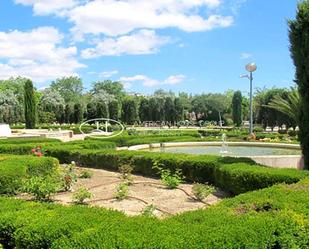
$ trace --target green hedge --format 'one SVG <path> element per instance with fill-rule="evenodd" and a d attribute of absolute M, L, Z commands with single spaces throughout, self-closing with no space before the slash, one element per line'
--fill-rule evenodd
<path fill-rule="evenodd" d="M 43 142 L 37 141 L 39 142 L 32 141 L 32 143 L 18 144 L 12 143 L 14 144 L 1 144 L 0 142 L 0 154 L 4 154 L 4 153 L 21 155 L 30 154 L 32 149 L 38 147 L 36 146 L 41 146 L 43 151 L 55 150 L 59 148 L 67 150 L 93 149 L 115 149 L 117 145 L 113 142 L 106 141 L 102 140 L 98 141 L 92 141 L 88 140 L 90 141 L 74 141 L 65 143 L 61 142 L 53 142 L 51 143 L 47 142 Z"/>
<path fill-rule="evenodd" d="M 229 191 L 234 194 L 244 193 L 245 192 L 270 186 L 274 184 L 283 182 L 290 183 L 296 182 L 303 178 L 308 176 L 308 172 L 289 169 L 275 169 L 256 165 L 251 159 L 239 158 L 241 159 L 207 155 L 192 155 L 180 154 L 156 153 L 137 151 L 121 151 L 109 150 L 115 148 L 116 144 L 123 143 L 139 143 L 153 141 L 157 142 L 171 141 L 171 137 L 151 137 L 139 138 L 137 142 L 135 136 L 130 140 L 125 136 L 121 136 L 107 141 L 102 139 L 81 141 L 75 141 L 67 143 L 54 142 L 50 143 L 34 144 L 29 143 L 23 144 L 8 144 L 0 145 L 0 153 L 23 154 L 27 154 L 31 153 L 31 149 L 38 145 L 42 145 L 43 150 L 47 150 L 46 154 L 59 159 L 61 163 L 68 163 L 75 161 L 86 167 L 91 167 L 115 170 L 124 162 L 132 161 L 135 172 L 150 176 L 154 176 L 156 172 L 151 169 L 155 161 L 162 163 L 165 167 L 173 170 L 180 168 L 188 181 L 197 182 L 208 182 Z M 179 138 L 187 139 L 187 136 L 180 136 Z"/>
<path fill-rule="evenodd" d="M 55 172 L 59 164 L 57 159 L 44 157 L 39 158 L 32 156 L 20 156 L 4 155 L 0 155 L 0 194 L 12 194 L 16 193 L 21 186 L 23 179 L 29 175 L 34 176 L 44 176 L 49 175 Z"/>
<path fill-rule="evenodd" d="M 27 138 L 14 138 L 0 139 L 0 145 L 11 144 L 19 144 L 38 143 L 50 144 L 51 143 L 60 143 L 60 140 L 56 139 L 46 138 L 36 138 L 31 137 Z"/>
<path fill-rule="evenodd" d="M 71 248 L 82 249 L 94 248 L 143 249 L 163 248 L 170 249 L 196 249 L 201 248 L 221 249 L 248 248 L 252 249 L 269 248 L 279 248 L 283 249 L 298 248 L 309 248 L 309 179 L 293 185 L 278 185 L 270 188 L 244 194 L 231 199 L 226 199 L 219 204 L 208 209 L 189 212 L 163 220 L 145 217 L 128 217 L 118 212 L 97 208 L 91 208 L 83 206 L 72 206 L 68 207 L 52 204 L 30 202 L 8 198 L 0 197 L 0 243 L 9 248 L 28 248 L 34 249 L 38 248 L 67 249 Z"/>
<path fill-rule="evenodd" d="M 118 168 L 122 163 L 131 161 L 135 173 L 140 173 L 147 176 L 155 176 L 156 172 L 152 168 L 155 162 L 161 163 L 164 167 L 173 170 L 180 168 L 188 181 L 197 182 L 206 182 L 211 183 L 221 188 L 234 194 L 238 194 L 257 189 L 268 187 L 274 184 L 283 182 L 288 183 L 293 183 L 309 176 L 309 172 L 305 171 L 300 171 L 293 169 L 277 169 L 256 165 L 253 160 L 246 158 L 238 158 L 203 155 L 172 154 L 164 153 L 158 153 L 135 151 L 96 150 L 67 150 L 63 148 L 60 148 L 49 151 L 49 155 L 57 158 L 63 163 L 70 163 L 72 160 L 85 167 L 89 167 L 114 170 L 118 170 Z"/>

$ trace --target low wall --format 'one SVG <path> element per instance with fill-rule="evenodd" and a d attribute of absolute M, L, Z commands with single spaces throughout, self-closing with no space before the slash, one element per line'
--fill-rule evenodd
<path fill-rule="evenodd" d="M 256 163 L 271 167 L 280 168 L 290 168 L 303 169 L 304 165 L 303 159 L 301 155 L 276 155 L 272 156 L 268 155 L 266 156 L 247 156 L 252 159 L 256 162 Z M 128 146 L 128 150 L 145 150 L 150 148 L 171 147 L 194 146 L 221 146 L 223 142 L 174 142 L 172 143 L 158 143 L 137 145 L 129 147 Z M 243 146 L 266 147 L 279 148 L 292 149 L 300 149 L 300 145 L 296 144 L 273 143 L 255 142 L 226 142 L 230 146 Z"/>

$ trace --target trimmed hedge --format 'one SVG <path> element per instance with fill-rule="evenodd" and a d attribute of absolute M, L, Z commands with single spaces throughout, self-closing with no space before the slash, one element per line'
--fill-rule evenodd
<path fill-rule="evenodd" d="M 93 149 L 115 149 L 117 145 L 113 142 L 105 141 L 99 140 L 101 141 L 76 141 L 64 143 L 60 142 L 54 142 L 50 143 L 44 142 L 37 141 L 39 142 L 32 141 L 32 143 L 18 144 L 12 143 L 14 144 L 3 144 L 3 146 L 0 142 L 0 153 L 5 154 L 3 153 L 20 155 L 31 154 L 32 149 L 38 147 L 36 146 L 41 146 L 43 151 L 56 150 L 59 148 L 67 150 Z"/>
<path fill-rule="evenodd" d="M 45 176 L 53 174 L 57 169 L 59 165 L 58 160 L 53 158 L 49 158 L 45 157 L 39 158 L 32 156 L 20 156 L 4 155 L 0 155 L 0 194 L 12 194 L 16 193 L 21 186 L 23 179 L 29 176 Z"/>
<path fill-rule="evenodd" d="M 135 173 L 139 173 L 148 176 L 155 176 L 157 172 L 152 169 L 155 162 L 159 162 L 164 167 L 173 171 L 179 168 L 188 181 L 197 182 L 206 182 L 211 183 L 221 188 L 234 194 L 244 193 L 245 192 L 271 186 L 277 183 L 294 183 L 306 177 L 309 177 L 309 172 L 305 171 L 300 171 L 293 169 L 277 169 L 256 165 L 254 161 L 248 158 L 237 158 L 206 155 L 172 154 L 164 153 L 157 153 L 137 151 L 94 150 L 68 150 L 61 148 L 49 150 L 49 155 L 57 158 L 63 163 L 70 163 L 72 160 L 85 167 L 89 167 L 113 170 L 118 170 L 118 167 L 125 162 L 131 163 Z"/>
<path fill-rule="evenodd" d="M 0 145 L 9 144 L 19 144 L 36 143 L 60 143 L 61 141 L 57 139 L 47 138 L 36 138 L 31 137 L 27 138 L 14 138 L 0 139 Z"/>
<path fill-rule="evenodd" d="M 288 183 L 293 183 L 309 176 L 309 172 L 290 169 L 275 169 L 256 165 L 251 159 L 243 158 L 234 158 L 206 155 L 196 155 L 157 153 L 137 151 L 123 151 L 109 150 L 115 148 L 117 143 L 135 143 L 136 136 L 133 140 L 126 140 L 127 136 L 121 136 L 108 141 L 100 139 L 94 140 L 90 139 L 85 141 L 75 141 L 67 143 L 58 143 L 54 142 L 49 144 L 45 143 L 41 144 L 11 144 L 0 145 L 0 153 L 23 154 L 29 154 L 34 147 L 41 145 L 48 155 L 59 159 L 61 163 L 68 163 L 74 161 L 85 167 L 90 167 L 115 170 L 124 162 L 131 162 L 135 172 L 154 177 L 157 173 L 151 168 L 157 160 L 166 167 L 172 170 L 180 168 L 188 181 L 197 182 L 209 182 L 234 194 L 244 193 L 245 192 L 271 186 L 274 184 L 283 182 Z M 143 141 L 155 140 L 155 142 L 164 141 L 171 141 L 169 137 L 145 137 Z M 186 135 L 179 138 L 187 139 Z M 137 141 L 141 143 L 142 138 Z"/>
<path fill-rule="evenodd" d="M 163 220 L 145 217 L 128 217 L 118 212 L 97 208 L 91 208 L 83 206 L 73 206 L 67 207 L 53 204 L 29 202 L 10 198 L 0 198 L 0 242 L 7 248 L 28 248 L 34 249 L 38 248 L 67 249 L 71 248 L 82 249 L 94 248 L 145 249 L 161 248 L 172 249 L 196 249 L 201 248 L 221 249 L 248 248 L 252 249 L 269 248 L 279 248 L 283 249 L 298 248 L 309 248 L 309 179 L 296 184 L 290 185 L 278 185 L 270 188 L 244 194 L 231 199 L 226 199 L 219 204 L 208 209 L 189 212 Z"/>

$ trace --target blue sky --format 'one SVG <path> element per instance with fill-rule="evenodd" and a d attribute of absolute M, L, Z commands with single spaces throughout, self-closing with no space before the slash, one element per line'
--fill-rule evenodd
<path fill-rule="evenodd" d="M 294 69 L 289 52 L 287 20 L 295 17 L 297 0 L 151 0 L 91 0 L 0 0 L 0 79 L 19 75 L 31 78 L 38 88 L 44 88 L 54 79 L 61 76 L 78 75 L 83 79 L 85 87 L 89 88 L 94 81 L 108 79 L 121 80 L 128 91 L 150 93 L 160 88 L 177 92 L 182 91 L 194 93 L 223 92 L 229 89 L 240 90 L 244 92 L 249 90 L 248 80 L 239 78 L 240 74 L 245 73 L 244 65 L 252 61 L 256 62 L 258 69 L 254 75 L 254 87 L 289 87 L 293 85 Z"/>

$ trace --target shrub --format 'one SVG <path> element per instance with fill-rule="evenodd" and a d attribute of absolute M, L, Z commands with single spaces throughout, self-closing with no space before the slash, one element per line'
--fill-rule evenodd
<path fill-rule="evenodd" d="M 54 178 L 48 177 L 31 177 L 23 182 L 23 191 L 30 194 L 34 196 L 36 200 L 44 201 L 49 200 L 50 196 L 56 193 L 59 188 L 59 184 Z"/>
<path fill-rule="evenodd" d="M 79 175 L 79 178 L 85 178 L 83 179 L 91 178 L 93 174 L 92 172 L 87 170 L 83 170 Z"/>
<path fill-rule="evenodd" d="M 298 131 L 294 130 L 288 130 L 288 135 L 292 137 L 294 137 L 298 136 Z"/>
<path fill-rule="evenodd" d="M 73 195 L 73 201 L 74 201 L 79 204 L 83 204 L 84 203 L 86 199 L 88 199 L 92 197 L 92 194 L 88 191 L 89 190 L 83 187 L 79 188 Z"/>
<path fill-rule="evenodd" d="M 156 206 L 152 204 L 148 205 L 142 210 L 142 215 L 145 216 L 149 217 L 153 217 L 155 216 L 154 213 L 156 210 Z"/>
<path fill-rule="evenodd" d="M 279 248 L 283 249 L 296 248 L 307 248 L 309 241 L 309 228 L 308 224 L 309 218 L 309 197 L 308 193 L 309 181 L 305 180 L 296 184 L 290 185 L 284 184 L 261 190 L 248 193 L 224 200 L 217 205 L 206 209 L 183 213 L 164 220 L 160 220 L 143 216 L 133 218 L 124 216 L 122 213 L 100 208 L 87 207 L 79 205 L 71 206 L 64 206 L 47 203 L 38 203 L 0 197 L 0 241 L 7 248 L 29 248 L 33 249 L 44 248 L 60 249 L 76 248 L 121 248 L 130 249 L 141 248 L 145 249 L 158 248 L 177 248 L 181 249 L 210 248 L 218 249 L 223 248 L 229 249 L 240 248 L 258 249 L 263 248 Z"/>
<path fill-rule="evenodd" d="M 128 188 L 128 184 L 126 183 L 121 183 L 117 186 L 116 195 L 115 193 L 115 198 L 119 200 L 123 200 L 127 198 L 128 196 L 129 191 Z"/>
<path fill-rule="evenodd" d="M 22 186 L 22 181 L 27 178 L 35 176 L 50 176 L 55 174 L 58 170 L 59 164 L 57 160 L 53 158 L 38 158 L 30 156 L 20 156 L 4 155 L 0 155 L 0 194 L 14 194 L 18 192 Z"/>
<path fill-rule="evenodd" d="M 69 191 L 74 183 L 77 181 L 77 176 L 75 172 L 75 162 L 72 161 L 71 164 L 68 165 L 64 167 L 63 171 L 62 180 L 62 184 L 65 191 Z"/>
<path fill-rule="evenodd" d="M 177 188 L 182 182 L 183 181 L 183 177 L 182 173 L 180 169 L 176 169 L 174 173 L 172 173 L 170 169 L 166 169 L 162 167 L 164 167 L 164 164 L 160 163 L 157 161 L 155 161 L 154 164 L 153 169 L 158 170 L 161 180 L 168 188 L 173 189 Z"/>
<path fill-rule="evenodd" d="M 192 187 L 192 191 L 194 195 L 196 198 L 197 199 L 201 201 L 204 200 L 204 199 L 215 191 L 215 188 L 212 186 L 199 183 L 195 183 Z"/>

